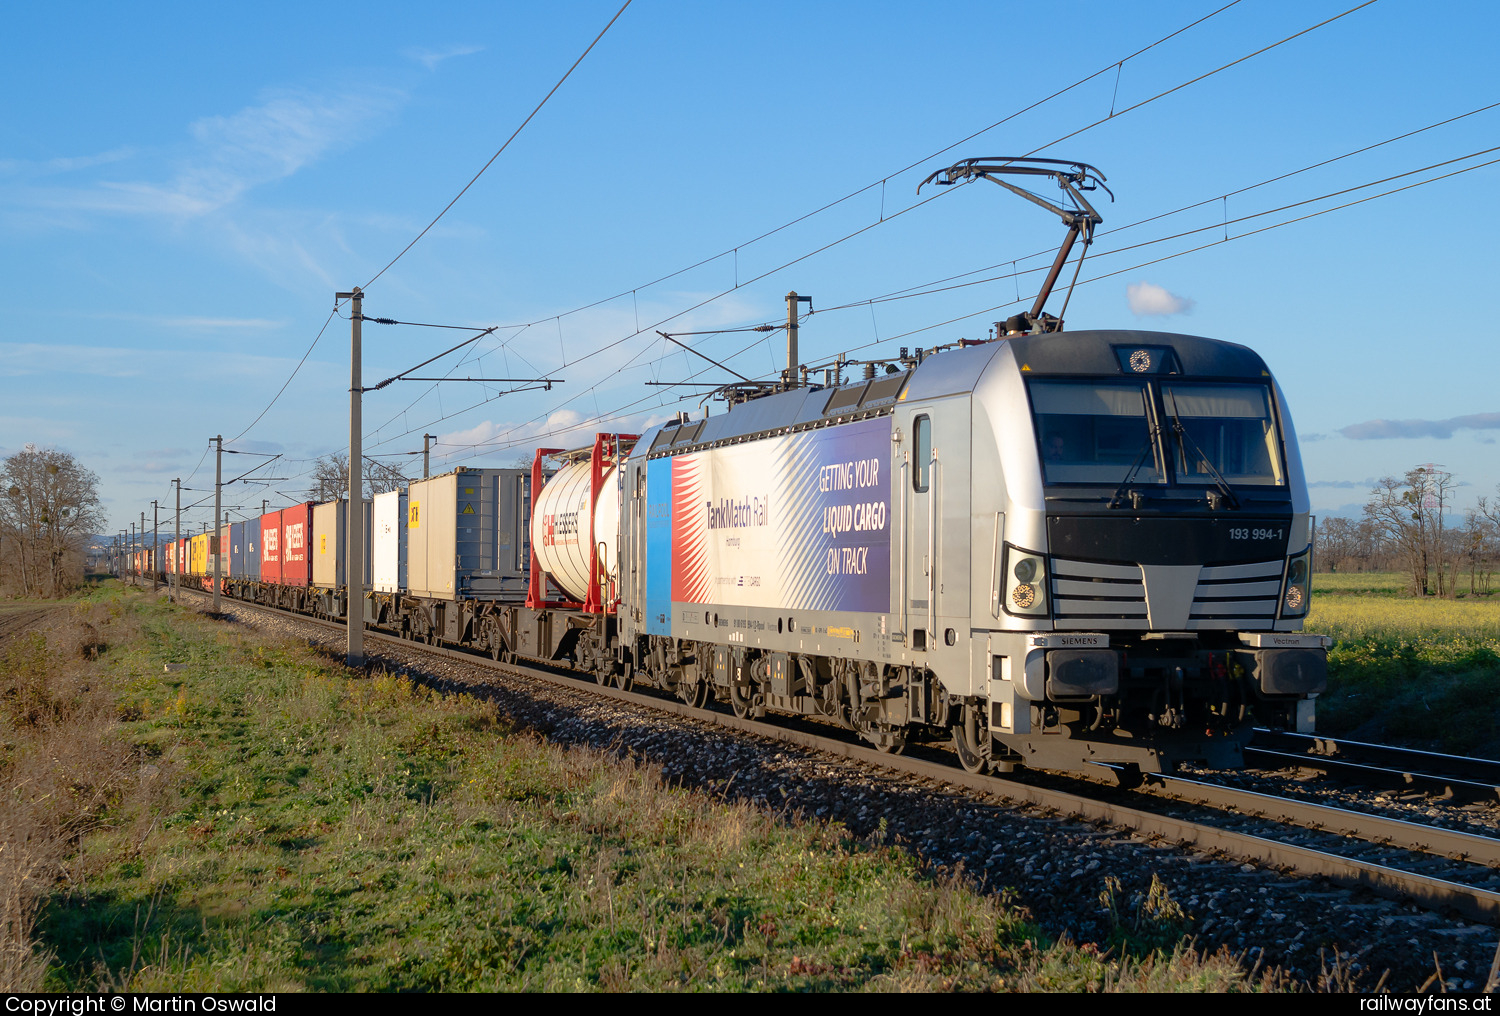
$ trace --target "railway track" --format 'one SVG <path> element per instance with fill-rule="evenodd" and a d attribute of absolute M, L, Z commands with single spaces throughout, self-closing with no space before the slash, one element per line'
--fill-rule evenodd
<path fill-rule="evenodd" d="M 373 648 L 382 644 L 550 684 L 847 759 L 917 779 L 931 781 L 1016 804 L 1037 807 L 1158 840 L 1296 874 L 1318 876 L 1348 888 L 1361 888 L 1432 911 L 1456 913 L 1470 920 L 1500 926 L 1500 839 L 1174 776 L 1153 777 L 1143 786 L 1130 792 L 1046 773 L 1030 773 L 1022 778 L 967 774 L 941 749 L 919 746 L 905 755 L 886 754 L 803 724 L 771 724 L 648 694 L 600 685 L 576 674 L 539 666 L 493 660 L 475 652 L 417 642 L 369 629 L 365 636 Z M 344 624 L 232 599 L 229 604 L 332 630 L 343 630 Z"/>
<path fill-rule="evenodd" d="M 1500 762 L 1334 738 L 1322 735 L 1256 730 L 1255 740 L 1244 750 L 1247 763 L 1265 768 L 1296 768 L 1317 770 L 1345 780 L 1392 788 L 1420 790 L 1458 801 L 1492 801 L 1500 799 Z"/>

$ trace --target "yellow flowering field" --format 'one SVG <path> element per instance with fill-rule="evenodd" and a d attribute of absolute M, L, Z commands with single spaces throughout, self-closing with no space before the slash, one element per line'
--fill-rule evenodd
<path fill-rule="evenodd" d="M 1352 594 L 1320 595 L 1315 586 L 1312 608 L 1305 626 L 1307 630 L 1329 635 L 1338 640 L 1371 638 L 1416 638 L 1431 642 L 1450 640 L 1475 640 L 1500 652 L 1500 597 L 1456 600 Z"/>
<path fill-rule="evenodd" d="M 1318 700 L 1318 728 L 1326 733 L 1500 758 L 1500 596 L 1471 597 L 1455 600 L 1414 597 L 1405 592 L 1405 578 L 1398 574 L 1315 575 L 1313 605 L 1304 629 L 1334 638 L 1329 654 L 1329 688 Z"/>

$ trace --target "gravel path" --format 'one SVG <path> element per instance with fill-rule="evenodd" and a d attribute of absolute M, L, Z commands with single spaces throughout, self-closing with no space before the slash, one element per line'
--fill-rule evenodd
<path fill-rule="evenodd" d="M 1132 909 L 1156 876 L 1188 914 L 1199 946 L 1243 953 L 1247 962 L 1280 966 L 1312 985 L 1332 971 L 1335 987 L 1372 989 L 1385 971 L 1390 990 L 1415 991 L 1440 967 L 1448 990 L 1474 991 L 1484 985 L 1500 931 L 1327 883 L 1218 859 L 1034 808 L 976 798 L 942 786 L 908 781 L 858 763 L 832 758 L 649 710 L 595 698 L 582 684 L 577 692 L 422 653 L 416 648 L 368 641 L 371 665 L 398 671 L 442 691 L 484 696 L 511 718 L 557 742 L 606 748 L 659 764 L 668 778 L 688 787 L 755 803 L 780 813 L 841 822 L 859 837 L 882 838 L 914 852 L 939 871 L 961 871 L 988 890 L 1003 893 L 1047 932 L 1102 943 L 1112 928 L 1099 898 L 1108 876 L 1119 880 L 1121 901 Z M 344 636 L 328 629 L 228 603 L 227 617 L 266 633 L 323 645 L 341 656 Z M 1420 805 L 1393 801 L 1394 811 L 1423 810 Z"/>

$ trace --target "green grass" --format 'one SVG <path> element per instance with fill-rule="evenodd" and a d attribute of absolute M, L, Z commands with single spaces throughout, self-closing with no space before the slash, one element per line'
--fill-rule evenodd
<path fill-rule="evenodd" d="M 1342 573 L 1320 572 L 1313 575 L 1312 585 L 1315 594 L 1348 594 L 1352 593 L 1396 596 L 1409 594 L 1411 582 L 1409 577 L 1397 572 L 1352 572 Z"/>
<path fill-rule="evenodd" d="M 1342 575 L 1348 582 L 1343 589 L 1327 590 L 1324 575 L 1315 577 L 1313 605 L 1305 628 L 1334 638 L 1329 657 L 1330 688 L 1318 701 L 1318 728 L 1325 733 L 1435 748 L 1450 752 L 1500 758 L 1500 601 L 1493 598 L 1450 600 L 1410 597 L 1392 589 L 1391 575 Z"/>
<path fill-rule="evenodd" d="M 112 682 L 121 735 L 133 746 L 146 794 L 121 795 L 107 819 L 83 836 L 46 897 L 37 928 L 38 947 L 50 955 L 46 990 L 260 991 L 269 990 L 743 990 L 1050 989 L 1238 990 L 1257 987 L 1225 953 L 1203 959 L 1181 945 L 1181 912 L 1159 898 L 1133 915 L 1107 886 L 1109 912 L 1122 914 L 1117 952 L 1045 940 L 1000 898 L 976 894 L 959 879 L 933 880 L 901 850 L 852 838 L 841 826 L 804 822 L 668 787 L 655 769 L 588 750 L 562 748 L 511 728 L 484 701 L 436 695 L 400 677 L 357 678 L 304 647 L 282 645 L 187 614 L 138 594 L 108 589 L 92 594 L 93 612 L 112 618 L 95 679 Z M 166 662 L 189 663 L 183 672 L 162 673 Z"/>

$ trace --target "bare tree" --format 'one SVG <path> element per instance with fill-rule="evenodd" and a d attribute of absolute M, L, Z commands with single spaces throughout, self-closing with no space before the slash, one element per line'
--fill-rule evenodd
<path fill-rule="evenodd" d="M 1445 531 L 1445 516 L 1456 482 L 1452 474 L 1432 466 L 1421 466 L 1408 471 L 1403 478 L 1385 477 L 1378 484 L 1364 510 L 1367 519 L 1381 536 L 1396 546 L 1412 579 L 1412 590 L 1416 595 L 1435 594 L 1441 596 L 1452 593 L 1452 576 L 1448 567 L 1453 549 Z"/>
<path fill-rule="evenodd" d="M 1470 567 L 1470 593 L 1488 593 L 1491 588 L 1491 580 L 1500 558 L 1500 498 L 1492 503 L 1488 497 L 1482 496 L 1477 499 L 1476 507 L 1467 510 L 1464 532 L 1464 551 Z M 1495 490 L 1500 494 L 1500 483 Z"/>
<path fill-rule="evenodd" d="M 349 479 L 348 455 L 342 451 L 319 457 L 312 473 L 313 485 L 309 492 L 310 500 L 320 502 L 347 498 Z M 369 498 L 376 494 L 404 488 L 411 482 L 400 468 L 366 456 L 363 460 L 362 478 L 363 496 Z"/>
<path fill-rule="evenodd" d="M 98 476 L 79 465 L 70 453 L 28 445 L 20 452 L 7 458 L 0 469 L 0 564 L 8 573 L 16 577 L 23 595 L 56 596 L 64 593 L 81 578 L 83 555 L 94 533 L 104 525 L 104 517 L 97 491 Z"/>
<path fill-rule="evenodd" d="M 1314 559 L 1319 567 L 1325 567 L 1332 572 L 1343 572 L 1354 570 L 1351 566 L 1357 557 L 1359 542 L 1358 522 L 1345 518 L 1334 516 L 1320 520 L 1315 534 L 1316 544 Z"/>
<path fill-rule="evenodd" d="M 1488 593 L 1495 564 L 1497 536 L 1496 525 L 1484 514 L 1485 498 L 1480 498 L 1480 506 L 1466 511 L 1464 528 L 1459 532 L 1461 560 L 1467 564 L 1469 575 L 1469 590 L 1471 594 Z"/>

